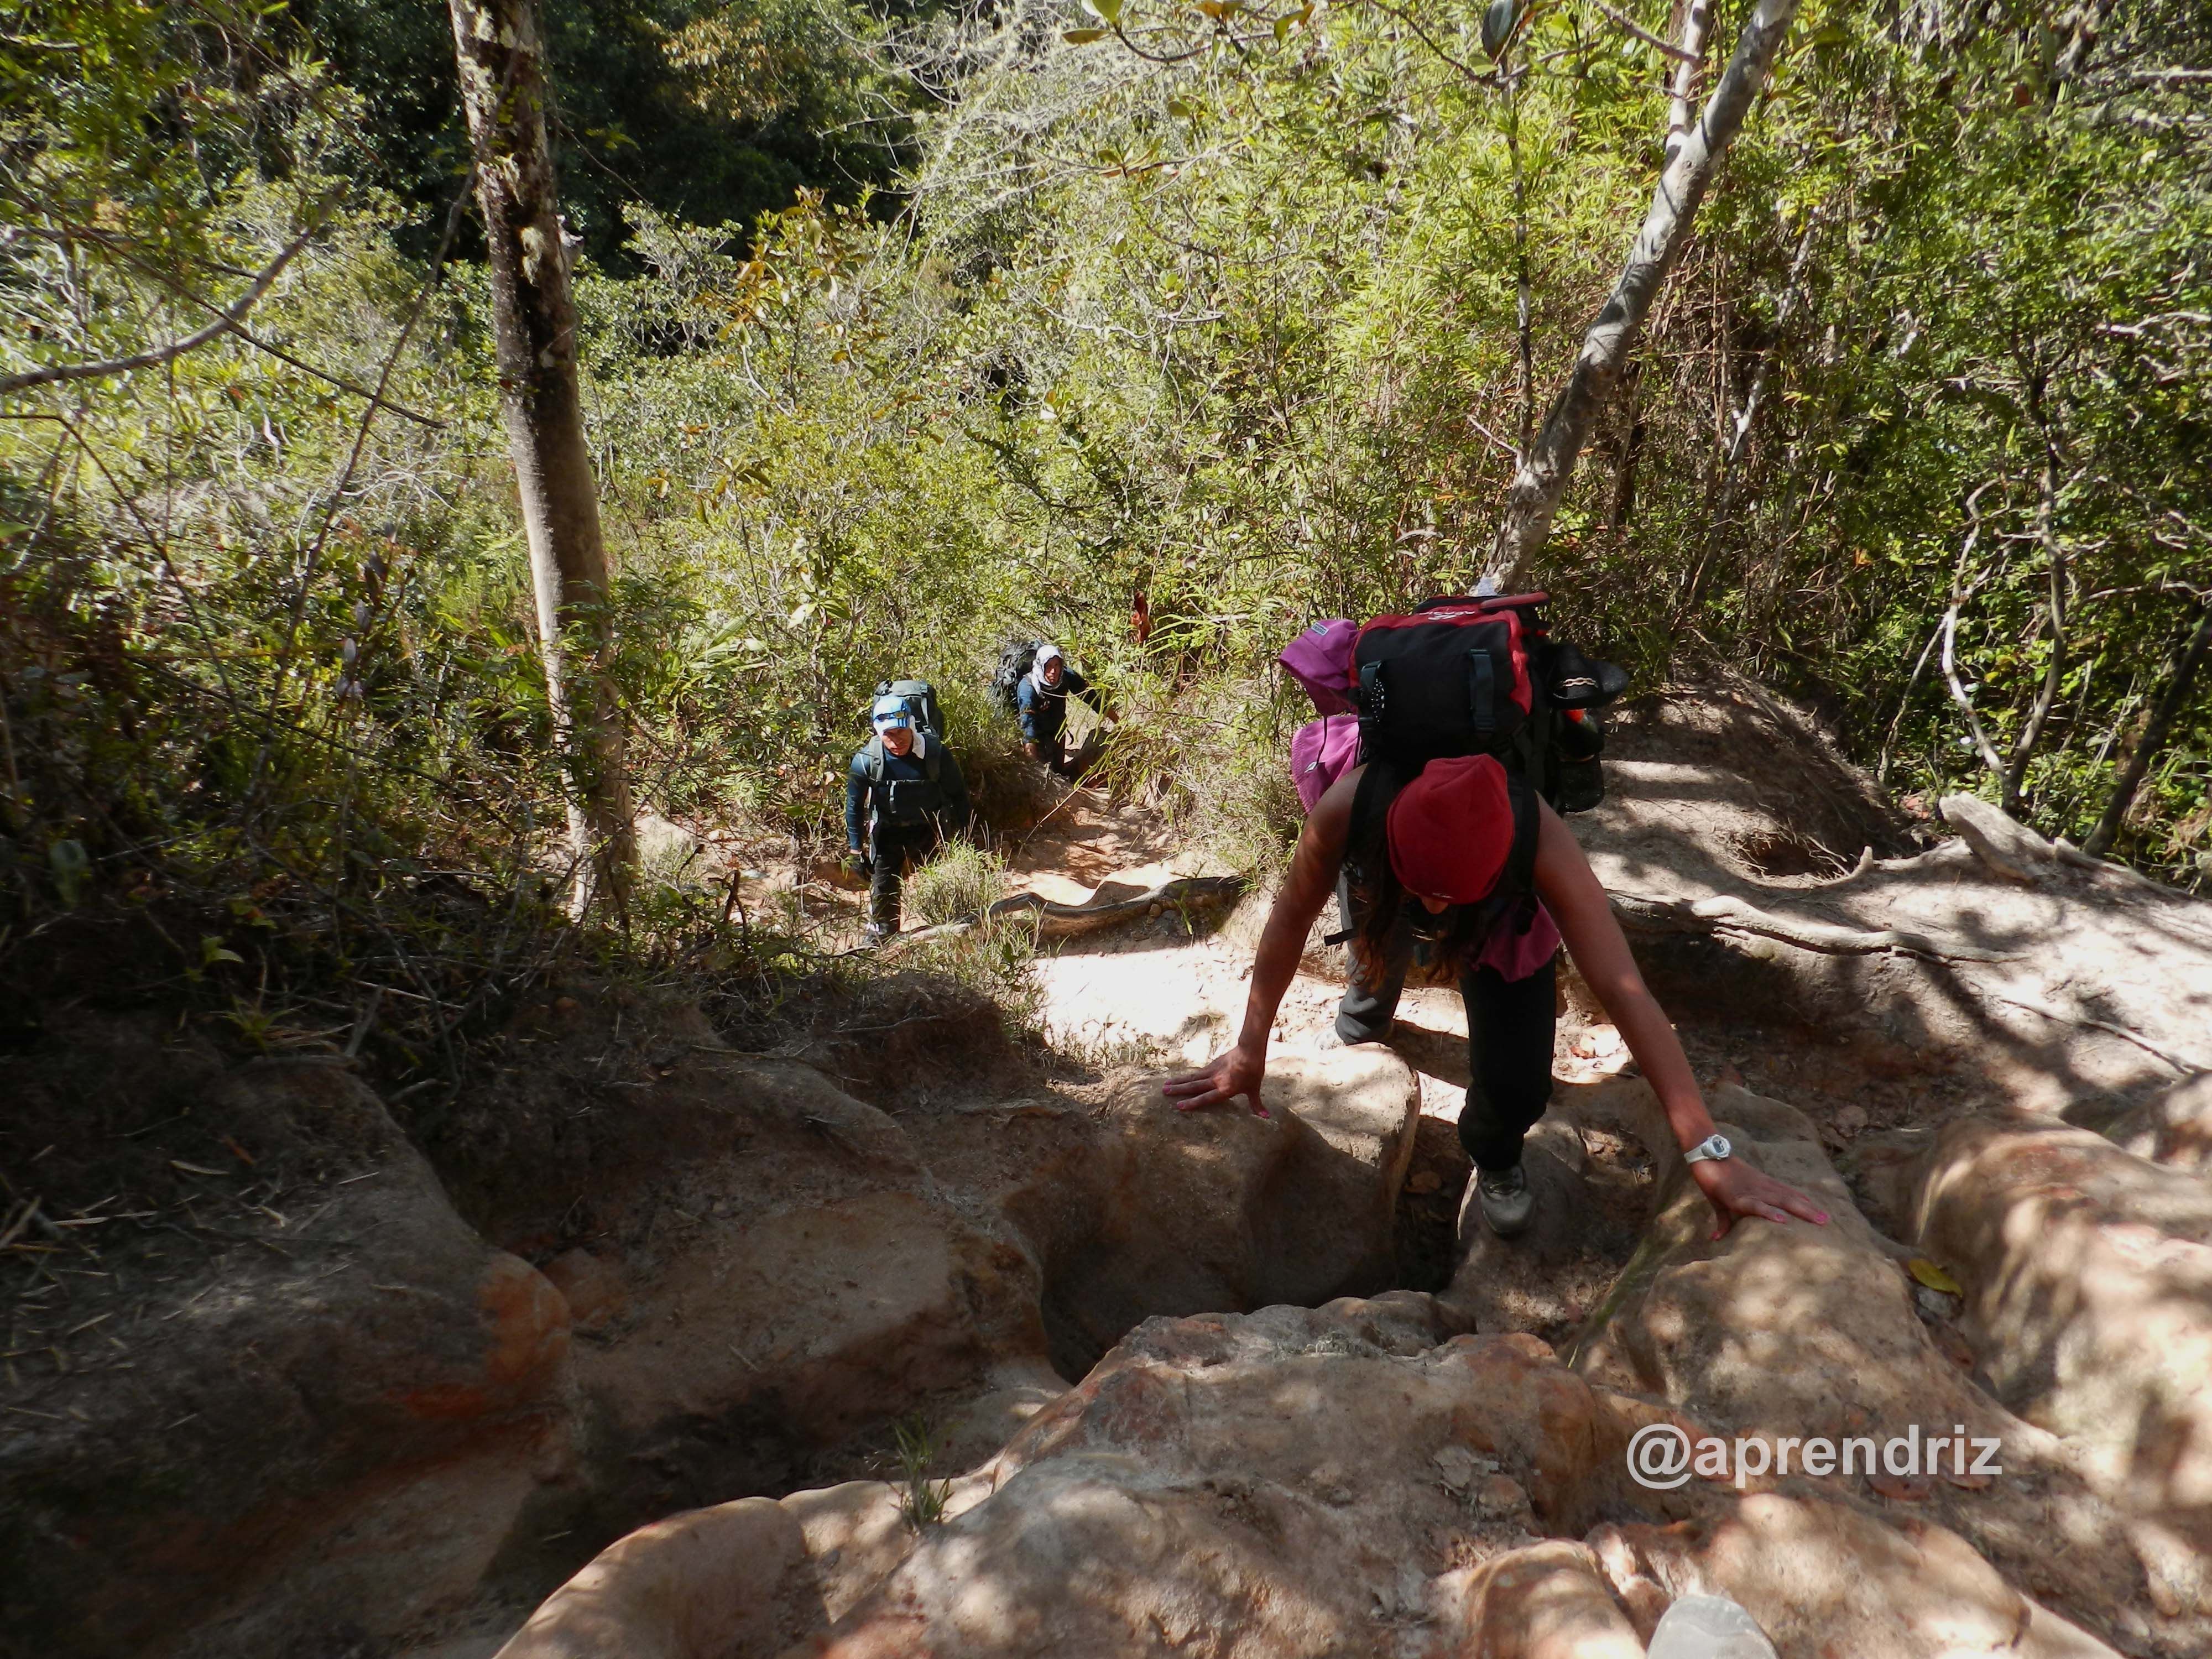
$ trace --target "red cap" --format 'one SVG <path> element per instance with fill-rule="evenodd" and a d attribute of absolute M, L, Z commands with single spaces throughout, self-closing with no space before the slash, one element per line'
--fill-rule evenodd
<path fill-rule="evenodd" d="M 1515 828 L 1505 769 L 1492 756 L 1477 756 L 1434 760 L 1395 798 L 1386 817 L 1386 832 L 1392 867 L 1402 886 L 1414 896 L 1461 903 L 1476 902 L 1490 894 L 1507 861 Z"/>

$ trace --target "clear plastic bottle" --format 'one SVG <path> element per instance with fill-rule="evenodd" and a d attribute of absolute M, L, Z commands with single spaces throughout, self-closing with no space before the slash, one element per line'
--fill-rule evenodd
<path fill-rule="evenodd" d="M 1777 1659 L 1776 1650 L 1751 1615 L 1740 1605 L 1724 1595 L 1693 1595 L 1679 1598 L 1669 1607 L 1655 1629 L 1647 1659 Z"/>

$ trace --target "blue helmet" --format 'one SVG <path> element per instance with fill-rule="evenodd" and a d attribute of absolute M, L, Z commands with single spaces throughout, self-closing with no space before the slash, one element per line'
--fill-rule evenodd
<path fill-rule="evenodd" d="M 885 696 L 877 698 L 872 708 L 872 722 L 877 729 L 912 726 L 913 717 L 905 702 L 897 696 Z"/>

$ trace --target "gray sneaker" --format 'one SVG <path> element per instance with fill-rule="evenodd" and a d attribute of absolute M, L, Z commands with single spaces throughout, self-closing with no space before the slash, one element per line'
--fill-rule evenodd
<path fill-rule="evenodd" d="M 1493 1235 L 1502 1239 L 1515 1237 L 1527 1228 L 1534 1197 L 1522 1163 L 1500 1170 L 1477 1170 L 1475 1175 L 1480 1206 L 1484 1220 Z"/>

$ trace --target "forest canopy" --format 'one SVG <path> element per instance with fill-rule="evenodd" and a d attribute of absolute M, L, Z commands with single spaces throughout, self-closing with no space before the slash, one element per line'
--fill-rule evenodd
<path fill-rule="evenodd" d="M 1297 628 L 1464 588 L 1486 563 L 1512 472 L 1615 281 L 1677 130 L 1726 61 L 1747 4 L 1426 3 L 1132 0 L 872 11 L 843 0 L 550 8 L 552 141 L 578 302 L 585 423 L 614 576 L 605 621 L 637 801 L 674 817 L 826 835 L 868 692 L 886 676 L 929 677 L 978 744 L 995 732 L 983 684 L 1008 635 L 1059 639 L 1123 711 L 1107 769 L 1249 863 L 1275 858 L 1296 824 L 1281 758 L 1298 706 L 1269 665 Z M 539 894 L 562 798 L 509 466 L 451 34 L 440 12 L 382 1 L 32 0 L 0 35 L 0 840 L 15 931 L 88 902 L 226 904 L 245 927 L 312 913 L 336 958 L 427 935 L 481 966 L 509 959 L 515 934 L 400 912 L 449 878 L 511 922 Z M 1904 797 L 1965 788 L 2172 882 L 2212 887 L 2212 14 L 2188 0 L 1914 0 L 1864 7 L 1808 0 L 1706 198 L 1533 565 L 1575 635 L 1655 684 L 1736 672 L 1804 699 Z"/>

